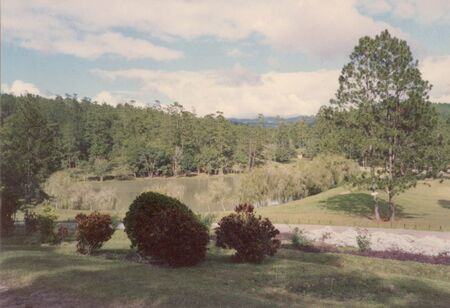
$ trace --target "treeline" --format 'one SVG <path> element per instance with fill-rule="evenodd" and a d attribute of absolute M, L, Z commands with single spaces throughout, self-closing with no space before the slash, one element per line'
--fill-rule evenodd
<path fill-rule="evenodd" d="M 175 103 L 165 108 L 160 107 L 138 108 L 128 104 L 115 107 L 93 103 L 86 99 L 80 101 L 73 97 L 49 99 L 36 96 L 27 96 L 19 97 L 2 94 L 1 99 L 1 116 L 2 126 L 12 127 L 20 125 L 22 129 L 15 132 L 16 137 L 24 139 L 27 127 L 33 130 L 39 128 L 41 134 L 45 134 L 50 147 L 47 159 L 56 165 L 49 169 L 68 168 L 76 168 L 100 177 L 106 174 L 133 174 L 137 176 L 166 176 L 187 174 L 193 172 L 201 172 L 211 174 L 237 172 L 252 168 L 267 160 L 282 162 L 288 161 L 296 154 L 295 149 L 301 147 L 303 142 L 298 131 L 308 128 L 306 124 L 286 124 L 281 122 L 276 128 L 266 127 L 262 116 L 258 125 L 233 125 L 220 112 L 200 117 L 186 110 L 179 104 Z M 20 124 L 21 119 L 26 121 L 30 122 Z"/>

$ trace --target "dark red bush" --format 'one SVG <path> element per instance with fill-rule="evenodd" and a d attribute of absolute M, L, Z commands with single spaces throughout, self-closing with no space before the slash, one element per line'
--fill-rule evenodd
<path fill-rule="evenodd" d="M 69 236 L 69 232 L 68 228 L 62 225 L 61 224 L 58 228 L 58 230 L 55 235 L 54 242 L 54 244 L 59 244 L 63 242 Z"/>
<path fill-rule="evenodd" d="M 78 214 L 75 219 L 78 225 L 77 228 L 77 250 L 79 253 L 86 254 L 90 255 L 95 250 L 100 248 L 103 244 L 105 242 L 109 240 L 113 234 L 115 230 L 113 226 L 111 216 L 107 214 L 102 214 L 98 212 L 94 212 L 88 215 L 82 214 Z"/>
<path fill-rule="evenodd" d="M 256 217 L 254 213 L 254 206 L 247 204 L 242 204 L 235 207 L 235 212 L 221 219 L 219 225 L 216 229 L 216 246 L 224 248 L 229 248 L 237 250 L 235 257 L 238 261 L 253 262 L 260 263 L 266 255 L 273 256 L 276 252 L 280 245 L 280 241 L 274 238 L 280 233 L 272 224 L 268 218 L 262 219 L 261 216 Z"/>
<path fill-rule="evenodd" d="M 30 234 L 38 231 L 39 225 L 39 219 L 38 215 L 34 212 L 26 210 L 24 214 L 24 221 L 26 234 Z"/>
<path fill-rule="evenodd" d="M 125 230 L 132 243 L 132 247 L 136 247 L 141 255 L 152 257 L 155 261 L 167 264 L 171 266 L 187 266 L 194 265 L 204 260 L 206 253 L 206 248 L 209 238 L 207 229 L 187 206 L 175 199 L 158 193 L 146 192 L 137 197 L 131 205 L 124 220 Z"/>

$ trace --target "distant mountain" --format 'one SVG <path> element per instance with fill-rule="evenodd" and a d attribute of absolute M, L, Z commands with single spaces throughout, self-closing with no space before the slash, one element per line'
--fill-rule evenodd
<path fill-rule="evenodd" d="M 276 127 L 280 120 L 286 123 L 304 122 L 309 125 L 313 124 L 315 120 L 315 116 L 308 116 L 300 115 L 298 116 L 285 118 L 271 117 L 265 117 L 265 123 L 266 127 Z M 242 125 L 256 125 L 260 122 L 258 118 L 228 118 L 229 121 L 235 124 Z M 450 116 L 450 103 L 433 103 L 433 106 L 440 115 Z"/>
<path fill-rule="evenodd" d="M 280 121 L 287 123 L 304 122 L 307 124 L 311 124 L 315 122 L 315 117 L 313 116 L 305 116 L 302 115 L 298 116 L 285 118 L 271 117 L 265 117 L 264 120 L 266 127 L 276 127 Z M 235 124 L 246 125 L 256 125 L 260 122 L 258 118 L 229 118 L 228 120 L 233 123 Z"/>

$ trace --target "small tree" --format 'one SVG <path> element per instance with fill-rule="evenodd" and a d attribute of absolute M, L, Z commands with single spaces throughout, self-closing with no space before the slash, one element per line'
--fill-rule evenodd
<path fill-rule="evenodd" d="M 370 170 L 367 176 L 357 182 L 373 189 L 374 197 L 377 189 L 387 190 L 391 213 L 390 219 L 395 220 L 395 204 L 394 197 L 399 193 L 415 185 L 418 179 L 437 172 L 433 160 L 427 155 L 429 148 L 436 142 L 432 133 L 436 124 L 436 115 L 428 99 L 428 93 L 431 88 L 430 84 L 422 79 L 418 66 L 418 62 L 414 60 L 407 42 L 393 37 L 386 30 L 374 38 L 362 37 L 350 57 L 350 62 L 343 67 L 335 100 L 331 100 L 334 108 L 323 111 L 328 120 L 331 120 L 340 130 L 340 144 L 346 144 L 342 149 L 347 155 L 359 158 Z M 375 217 L 379 219 L 377 202 L 375 202 Z"/>
<path fill-rule="evenodd" d="M 250 262 L 254 262 L 258 263 L 262 261 L 266 255 L 273 256 L 276 252 L 280 245 L 280 241 L 274 238 L 280 233 L 267 218 L 263 219 L 255 216 L 253 206 L 248 204 L 240 204 L 235 209 L 236 212 L 222 218 L 216 231 L 217 240 L 215 245 L 222 248 L 230 248 L 236 250 L 235 258 L 239 261 Z"/>

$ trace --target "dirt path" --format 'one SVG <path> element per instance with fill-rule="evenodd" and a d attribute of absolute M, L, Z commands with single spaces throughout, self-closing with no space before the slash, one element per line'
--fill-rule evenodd
<path fill-rule="evenodd" d="M 418 238 L 429 237 L 433 237 L 445 240 L 450 240 L 450 232 L 428 231 L 405 229 L 383 228 L 361 228 L 368 230 L 369 233 L 381 232 L 389 234 L 404 235 L 409 235 Z M 297 227 L 302 230 L 311 231 L 323 229 L 330 229 L 334 232 L 341 233 L 350 229 L 354 229 L 357 227 L 347 226 L 337 226 L 317 225 L 295 224 L 274 224 L 277 229 L 283 234 L 287 234 L 291 233 L 293 229 Z"/>
<path fill-rule="evenodd" d="M 284 224 L 275 224 L 275 226 L 281 233 L 279 237 L 283 240 L 291 241 L 294 228 L 298 228 L 302 233 L 305 238 L 314 242 L 322 243 L 338 247 L 358 247 L 358 238 L 362 237 L 368 240 L 370 248 L 375 251 L 385 251 L 396 250 L 409 253 L 426 255 L 431 256 L 437 256 L 442 254 L 446 254 L 450 255 L 450 232 L 423 231 L 403 229 L 373 228 L 363 228 L 359 229 L 355 227 L 339 226 L 308 225 L 294 224 L 290 225 Z"/>

